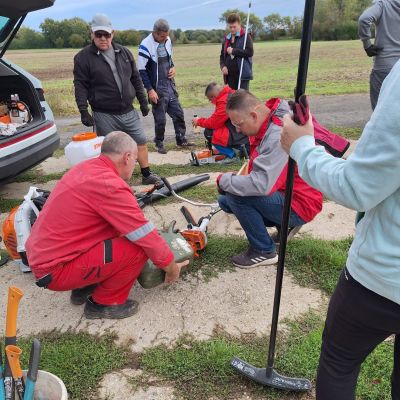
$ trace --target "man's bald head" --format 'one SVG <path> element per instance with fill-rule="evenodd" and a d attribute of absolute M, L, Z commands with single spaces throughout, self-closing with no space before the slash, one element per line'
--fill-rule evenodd
<path fill-rule="evenodd" d="M 113 131 L 104 138 L 101 149 L 101 153 L 112 161 L 121 178 L 127 181 L 131 178 L 137 158 L 138 149 L 134 140 L 127 134 L 121 131 Z"/>
<path fill-rule="evenodd" d="M 121 155 L 128 151 L 133 151 L 137 152 L 137 146 L 135 142 L 129 135 L 124 132 L 120 131 L 113 131 L 105 137 L 101 147 L 101 153 L 107 155 Z"/>

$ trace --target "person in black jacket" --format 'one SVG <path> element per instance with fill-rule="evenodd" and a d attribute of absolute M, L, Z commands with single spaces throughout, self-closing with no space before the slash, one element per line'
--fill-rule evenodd
<path fill-rule="evenodd" d="M 252 58 L 254 53 L 252 40 L 250 35 L 247 33 L 247 41 L 246 38 L 246 31 L 241 25 L 240 15 L 236 13 L 234 14 L 230 14 L 227 18 L 227 23 L 230 33 L 224 37 L 220 57 L 220 67 L 223 74 L 225 84 L 229 85 L 229 87 L 235 90 L 242 88 L 242 89 L 249 90 L 249 81 L 253 79 L 252 66 Z M 241 82 L 239 87 L 239 83 L 240 71 L 242 67 Z M 244 45 L 246 40 L 246 47 Z"/>
<path fill-rule="evenodd" d="M 138 113 L 134 108 L 132 104 L 136 96 L 140 104 L 140 109 L 143 116 L 147 116 L 149 112 L 148 100 L 132 54 L 127 48 L 113 42 L 113 28 L 110 20 L 105 14 L 96 14 L 93 18 L 91 25 L 91 33 L 92 43 L 81 50 L 74 58 L 74 82 L 76 102 L 81 115 L 81 121 L 86 126 L 95 126 L 98 135 L 104 136 L 113 131 L 124 131 L 134 139 L 138 147 L 138 162 L 141 168 L 142 184 L 158 184 L 162 180 L 150 171 L 148 156 L 147 139 Z M 93 113 L 93 118 L 88 109 L 88 102 Z"/>

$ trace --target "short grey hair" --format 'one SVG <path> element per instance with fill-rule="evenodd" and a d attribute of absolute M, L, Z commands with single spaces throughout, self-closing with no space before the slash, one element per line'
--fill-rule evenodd
<path fill-rule="evenodd" d="M 137 150 L 137 146 L 135 142 L 127 133 L 120 131 L 114 131 L 105 136 L 101 148 L 101 154 L 112 154 L 121 155 L 128 151 Z"/>
<path fill-rule="evenodd" d="M 170 28 L 169 23 L 164 19 L 158 19 L 154 24 L 153 28 L 153 32 L 158 33 L 165 32 L 169 32 Z"/>

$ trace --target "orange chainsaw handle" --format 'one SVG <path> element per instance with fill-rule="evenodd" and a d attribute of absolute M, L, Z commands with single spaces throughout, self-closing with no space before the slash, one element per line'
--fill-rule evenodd
<path fill-rule="evenodd" d="M 9 345 L 5 347 L 5 350 L 10 368 L 14 379 L 21 379 L 23 375 L 23 373 L 20 364 L 20 357 L 22 353 L 22 349 L 17 346 L 13 345 Z"/>
<path fill-rule="evenodd" d="M 11 338 L 16 337 L 17 325 L 17 318 L 19 303 L 24 294 L 20 289 L 14 286 L 10 286 L 8 292 L 7 316 L 6 319 L 6 330 L 5 334 L 6 338 Z"/>

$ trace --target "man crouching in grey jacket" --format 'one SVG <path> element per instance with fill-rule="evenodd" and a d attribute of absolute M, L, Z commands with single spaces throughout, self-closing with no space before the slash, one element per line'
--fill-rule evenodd
<path fill-rule="evenodd" d="M 268 233 L 266 227 L 276 226 L 279 231 L 285 196 L 286 179 L 288 158 L 280 144 L 280 139 L 282 128 L 282 117 L 290 111 L 288 102 L 278 99 L 271 99 L 265 103 L 259 101 L 254 95 L 244 90 L 239 90 L 228 98 L 227 107 L 227 113 L 232 123 L 236 127 L 237 131 L 249 136 L 250 146 L 250 156 L 248 174 L 239 176 L 232 173 L 221 174 L 217 179 L 218 189 L 221 195 L 218 200 L 221 208 L 228 213 L 232 213 L 236 216 L 245 232 L 250 244 L 249 249 L 243 253 L 232 257 L 232 261 L 235 266 L 242 268 L 249 268 L 265 265 L 275 264 L 278 260 L 275 242 Z M 322 209 L 323 198 L 321 193 L 311 187 L 301 179 L 296 170 L 294 184 L 292 206 L 289 224 L 292 235 L 304 224 L 311 221 Z"/>

